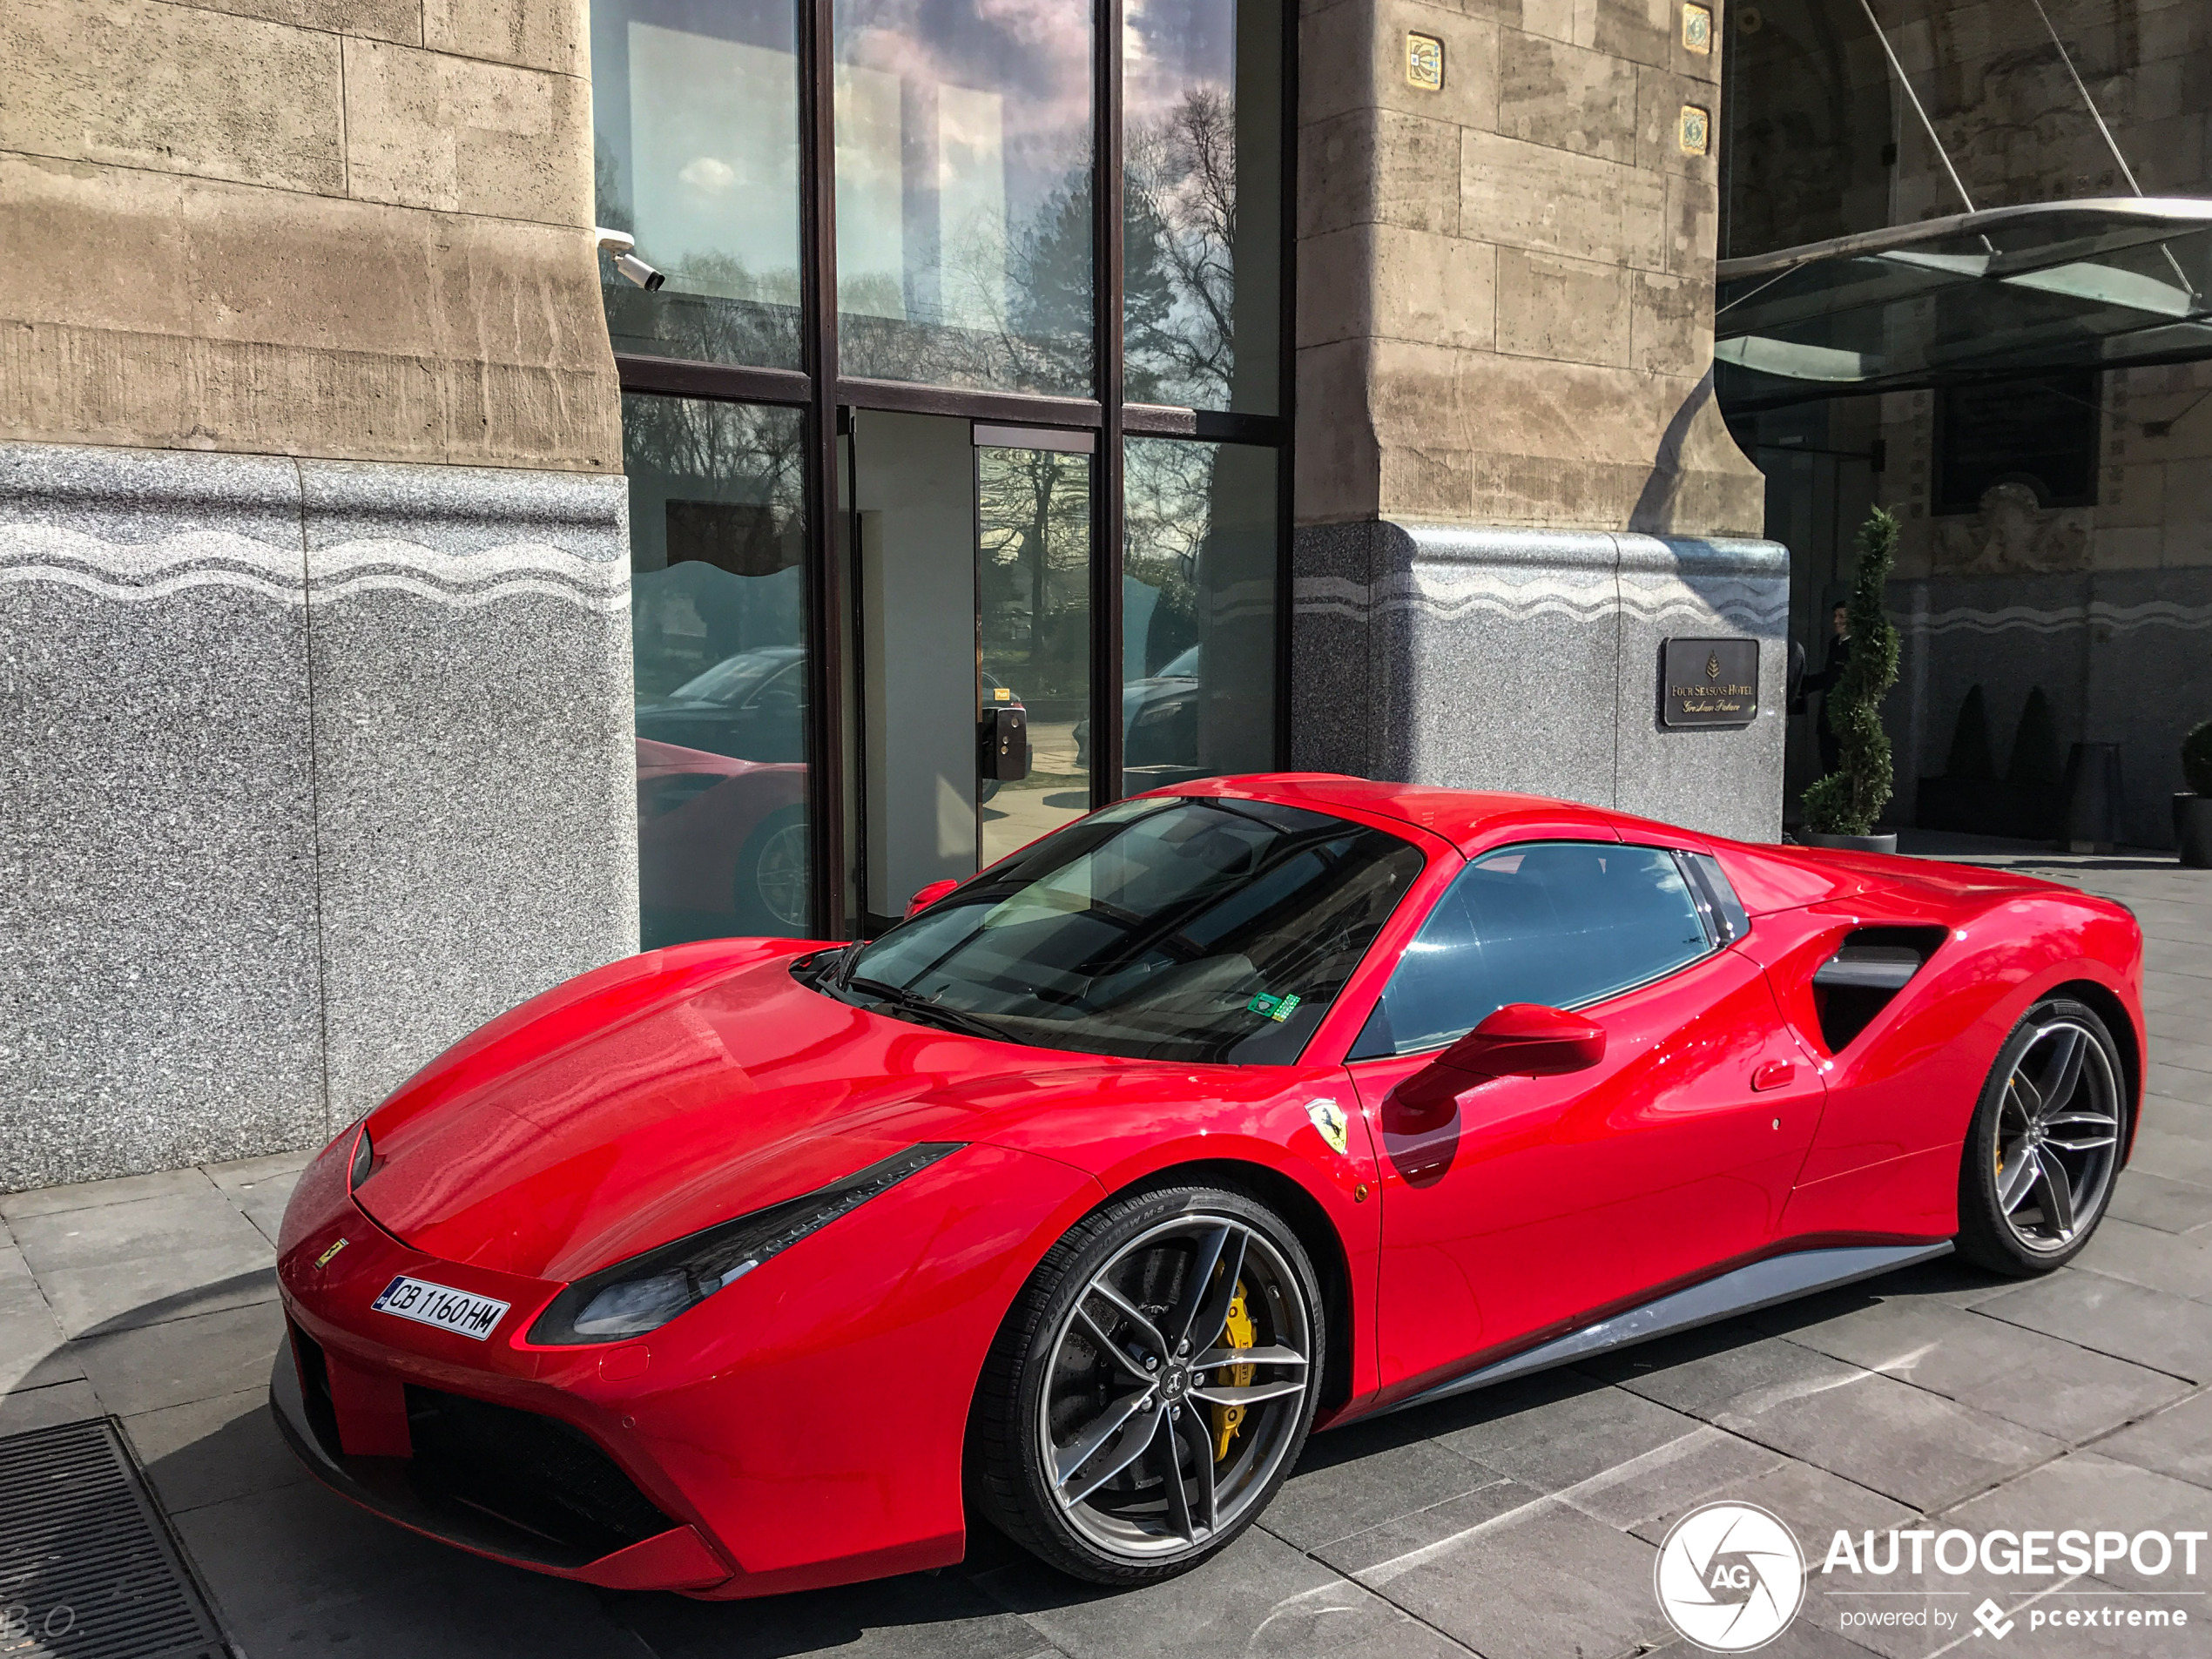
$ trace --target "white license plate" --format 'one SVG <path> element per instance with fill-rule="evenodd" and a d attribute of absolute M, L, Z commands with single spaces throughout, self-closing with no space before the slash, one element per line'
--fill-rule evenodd
<path fill-rule="evenodd" d="M 374 1301 L 372 1309 L 477 1339 L 485 1340 L 509 1308 L 510 1304 L 401 1275 L 395 1278 Z"/>

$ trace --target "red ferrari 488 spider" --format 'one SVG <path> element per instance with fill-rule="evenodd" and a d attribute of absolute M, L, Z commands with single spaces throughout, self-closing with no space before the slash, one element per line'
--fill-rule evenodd
<path fill-rule="evenodd" d="M 598 1584 L 738 1597 L 952 1563 L 977 1515 L 1069 1574 L 1129 1584 L 1191 1568 L 1253 1522 L 1312 1432 L 1952 1251 L 2006 1274 L 2047 1272 L 2079 1251 L 2104 1211 L 2135 1127 L 2144 1062 L 2139 929 L 2123 907 L 2051 884 L 1962 867 L 1731 843 L 1582 806 L 1308 775 L 1208 780 L 1117 803 L 1039 840 L 860 945 L 738 939 L 659 950 L 590 973 L 493 1022 L 424 1069 L 309 1167 L 286 1215 L 279 1266 L 291 1339 L 273 1374 L 273 1406 L 295 1450 L 328 1485 L 402 1523 L 487 1554 Z"/>

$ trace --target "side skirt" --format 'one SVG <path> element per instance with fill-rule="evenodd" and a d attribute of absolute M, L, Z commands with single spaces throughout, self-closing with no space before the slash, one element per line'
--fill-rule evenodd
<path fill-rule="evenodd" d="M 1851 1247 L 1808 1250 L 1766 1258 L 1663 1297 L 1445 1383 L 1386 1409 L 1393 1412 L 1433 1402 L 1581 1359 L 1595 1352 L 1635 1345 L 1949 1255 L 1951 1242 L 1921 1245 Z"/>

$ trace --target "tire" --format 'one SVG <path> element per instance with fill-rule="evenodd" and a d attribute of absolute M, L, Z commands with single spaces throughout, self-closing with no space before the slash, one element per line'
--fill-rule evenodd
<path fill-rule="evenodd" d="M 2070 999 L 2053 996 L 2035 1004 L 2010 1034 L 1985 1084 L 1966 1142 L 1959 1179 L 1959 1231 L 1954 1242 L 1959 1254 L 1986 1269 L 2015 1278 L 2047 1274 L 2072 1259 L 2086 1245 L 2109 1204 L 2126 1137 L 2129 1109 L 2124 1069 L 2109 1029 L 2094 1009 Z"/>
<path fill-rule="evenodd" d="M 803 934 L 808 926 L 807 822 L 805 808 L 794 806 L 780 809 L 760 821 L 745 842 L 738 858 L 732 901 L 740 927 L 765 933 Z"/>
<path fill-rule="evenodd" d="M 983 1366 L 968 1433 L 968 1492 L 982 1516 L 1015 1542 L 1068 1575 L 1095 1583 L 1125 1587 L 1177 1576 L 1228 1547 L 1264 1510 L 1294 1464 L 1312 1424 L 1327 1337 L 1318 1278 L 1292 1229 L 1266 1207 L 1241 1192 L 1181 1184 L 1118 1197 L 1084 1218 L 1046 1254 L 1009 1312 Z M 1248 1365 L 1197 1367 L 1191 1359 L 1248 1348 L 1261 1358 Z"/>

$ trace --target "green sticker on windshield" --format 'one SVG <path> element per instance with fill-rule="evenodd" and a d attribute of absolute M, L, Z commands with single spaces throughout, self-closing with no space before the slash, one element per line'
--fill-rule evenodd
<path fill-rule="evenodd" d="M 1299 1005 L 1301 999 L 1297 994 L 1288 994 L 1279 996 L 1265 994 L 1259 994 L 1253 996 L 1247 1004 L 1248 1011 L 1264 1015 L 1276 1022 L 1286 1021 Z"/>

